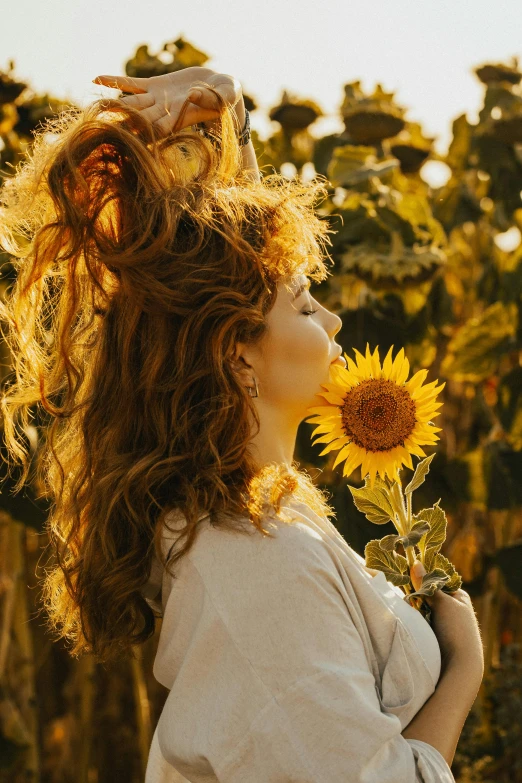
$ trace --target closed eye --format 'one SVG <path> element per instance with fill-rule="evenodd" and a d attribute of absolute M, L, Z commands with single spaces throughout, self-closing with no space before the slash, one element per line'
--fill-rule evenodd
<path fill-rule="evenodd" d="M 317 312 L 317 310 L 312 310 L 308 311 L 302 311 L 302 315 L 303 314 L 308 316 L 313 314 Z"/>

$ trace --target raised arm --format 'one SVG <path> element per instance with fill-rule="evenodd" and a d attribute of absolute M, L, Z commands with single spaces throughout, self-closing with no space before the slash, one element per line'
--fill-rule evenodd
<path fill-rule="evenodd" d="M 164 75 L 145 78 L 102 75 L 95 78 L 94 82 L 109 87 L 119 89 L 127 94 L 120 100 L 140 110 L 147 119 L 165 136 L 175 129 L 179 130 L 202 122 L 210 127 L 219 119 L 219 105 L 214 93 L 204 85 L 211 85 L 233 109 L 238 133 L 243 129 L 246 116 L 241 84 L 236 78 L 228 74 L 221 74 L 207 68 L 193 67 Z M 253 181 L 260 181 L 260 175 L 254 148 L 251 141 L 242 148 L 243 166 Z"/>

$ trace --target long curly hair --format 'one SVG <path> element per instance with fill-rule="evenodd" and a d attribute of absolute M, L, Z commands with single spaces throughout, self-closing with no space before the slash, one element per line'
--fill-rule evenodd
<path fill-rule="evenodd" d="M 161 558 L 161 536 L 166 514 L 175 508 L 185 515 L 184 544 L 175 554 L 173 563 L 191 548 L 202 509 L 216 526 L 234 527 L 234 515 L 244 515 L 263 535 L 262 517 L 271 507 L 278 514 L 284 496 L 296 496 L 321 514 L 333 514 L 324 494 L 297 464 L 257 469 L 249 450 L 252 417 L 260 427 L 254 404 L 230 365 L 237 341 L 257 342 L 267 330 L 266 317 L 275 302 L 277 281 L 303 273 L 320 282 L 329 274 L 324 263 L 331 230 L 315 208 L 328 192 L 320 176 L 305 184 L 273 173 L 254 183 L 242 169 L 231 109 L 220 99 L 220 149 L 190 127 L 161 139 L 139 111 L 117 100 L 98 100 L 84 109 L 70 107 L 40 129 L 31 150 L 0 189 L 0 242 L 17 274 L 0 307 L 14 372 L 4 382 L 1 400 L 7 455 L 23 468 L 15 492 L 24 486 L 32 466 L 26 443 L 33 405 L 45 419 L 35 465 L 41 494 L 52 499 L 47 524 L 53 558 L 42 582 L 42 602 L 49 631 L 66 642 L 73 657 L 89 651 L 99 662 L 118 658 L 155 633 L 155 614 L 139 590 L 148 580 L 154 551 Z"/>

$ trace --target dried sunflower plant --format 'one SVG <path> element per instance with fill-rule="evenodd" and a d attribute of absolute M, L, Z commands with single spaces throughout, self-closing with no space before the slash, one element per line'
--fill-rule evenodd
<path fill-rule="evenodd" d="M 319 435 L 313 443 L 327 443 L 321 455 L 339 449 L 332 468 L 344 461 L 343 475 L 348 476 L 360 465 L 365 486 L 359 488 L 349 487 L 356 506 L 370 522 L 379 525 L 393 523 L 398 533 L 369 541 L 365 548 L 365 562 L 368 567 L 383 571 L 387 580 L 405 591 L 404 599 L 421 612 L 431 625 L 431 610 L 423 596 L 432 596 L 439 588 L 451 594 L 461 587 L 462 579 L 448 559 L 439 552 L 446 536 L 447 520 L 439 500 L 431 507 L 414 514 L 412 510 L 412 493 L 424 482 L 434 455 L 426 456 L 421 446 L 434 444 L 439 438 L 431 419 L 438 415 L 442 403 L 435 400 L 445 384 L 437 386 L 438 380 L 423 386 L 428 370 L 422 369 L 407 380 L 411 368 L 402 348 L 392 361 L 393 345 L 381 365 L 377 346 L 372 356 L 368 343 L 365 356 L 355 349 L 356 362 L 344 354 L 346 368 L 339 363 L 331 365 L 330 382 L 322 387 L 327 391 L 319 393 L 329 405 L 309 408 L 308 412 L 315 415 L 305 421 L 318 425 L 312 433 L 312 438 Z M 423 563 L 426 573 L 417 592 L 412 584 L 409 570 L 416 558 Z M 412 479 L 403 490 L 400 474 L 403 465 L 413 471 L 412 454 L 422 459 L 416 465 Z"/>

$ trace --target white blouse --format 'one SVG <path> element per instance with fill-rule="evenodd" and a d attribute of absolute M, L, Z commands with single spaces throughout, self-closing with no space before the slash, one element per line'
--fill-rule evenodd
<path fill-rule="evenodd" d="M 270 517 L 263 521 L 275 538 L 265 538 L 247 523 L 247 535 L 212 527 L 203 519 L 190 552 L 178 564 L 174 580 L 156 559 L 143 594 L 162 614 L 161 632 L 153 669 L 156 680 L 170 689 L 151 743 L 145 783 L 404 783 L 455 783 L 450 767 L 436 748 L 423 741 L 404 738 L 401 733 L 434 691 L 440 674 L 440 650 L 435 634 L 420 612 L 403 600 L 403 592 L 387 582 L 383 573 L 372 571 L 327 518 L 315 514 L 307 505 L 291 500 L 284 508 L 293 515 L 292 525 Z M 162 544 L 166 555 L 177 535 L 166 531 Z M 172 511 L 168 525 L 177 526 Z"/>
<path fill-rule="evenodd" d="M 383 597 L 387 604 L 409 629 L 414 636 L 418 649 L 430 672 L 435 686 L 439 680 L 441 668 L 441 656 L 440 647 L 436 636 L 432 628 L 419 611 L 404 600 L 404 592 L 397 586 L 388 581 L 381 570 L 374 577 L 370 577 L 369 582 Z"/>

